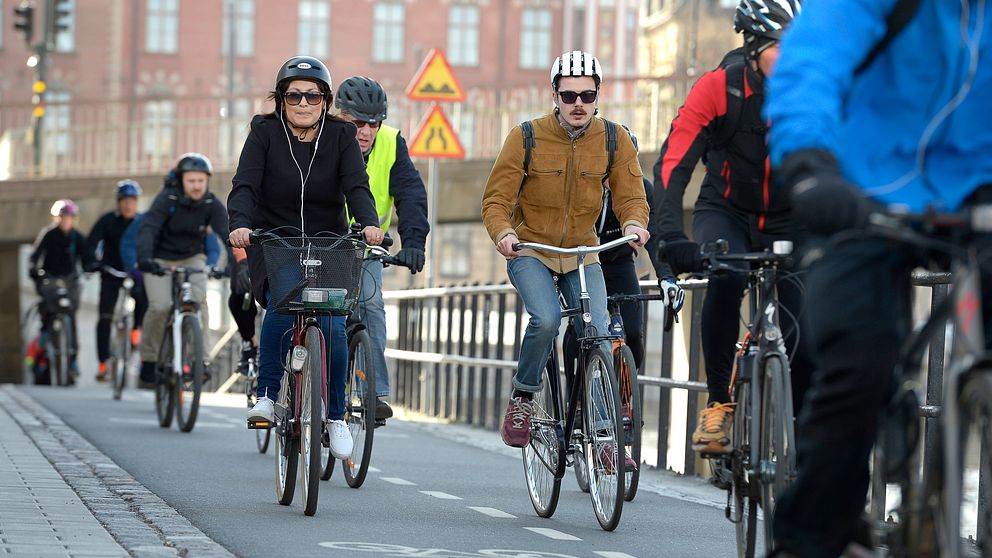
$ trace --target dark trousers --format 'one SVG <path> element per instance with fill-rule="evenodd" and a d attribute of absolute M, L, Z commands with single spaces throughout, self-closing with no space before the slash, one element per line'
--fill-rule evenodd
<path fill-rule="evenodd" d="M 622 294 L 637 295 L 641 293 L 638 283 L 634 259 L 625 259 L 601 264 L 606 287 L 607 295 Z M 635 302 L 629 302 L 619 305 L 624 327 L 625 341 L 632 351 L 638 370 L 642 369 L 644 350 L 641 303 Z"/>
<path fill-rule="evenodd" d="M 123 280 L 106 274 L 101 274 L 101 283 L 99 301 L 99 318 L 97 326 L 97 349 L 99 362 L 106 362 L 110 357 L 110 335 L 115 308 L 118 301 L 119 295 Z M 140 329 L 143 320 L 144 314 L 148 307 L 148 301 L 141 283 L 136 282 L 131 291 L 131 295 L 135 302 L 134 319 L 134 329 Z"/>
<path fill-rule="evenodd" d="M 237 325 L 242 340 L 247 341 L 251 341 L 255 334 L 256 326 L 255 321 L 257 313 L 256 305 L 254 300 L 250 294 L 232 292 L 228 300 L 228 306 Z"/>
<path fill-rule="evenodd" d="M 735 357 L 735 345 L 740 337 L 741 317 L 740 310 L 747 281 L 743 274 L 710 276 L 702 310 L 701 333 L 709 402 L 730 402 L 729 388 Z M 728 241 L 730 254 L 770 248 L 775 240 L 790 240 L 795 236 L 786 223 L 759 231 L 752 219 L 745 216 L 715 209 L 697 209 L 694 213 L 693 229 L 694 241 L 701 243 L 722 239 Z M 778 297 L 783 309 L 780 313 L 780 325 L 785 335 L 785 343 L 790 359 L 791 380 L 794 404 L 798 408 L 805 393 L 813 369 L 807 344 L 799 326 L 802 314 L 803 290 L 800 278 L 794 275 L 789 277 L 781 277 L 777 283 Z"/>

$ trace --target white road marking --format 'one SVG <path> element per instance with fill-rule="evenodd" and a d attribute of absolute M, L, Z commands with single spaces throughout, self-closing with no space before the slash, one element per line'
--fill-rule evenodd
<path fill-rule="evenodd" d="M 440 499 L 453 500 L 460 500 L 463 498 L 440 491 L 419 491 L 422 493 L 429 496 Z"/>
<path fill-rule="evenodd" d="M 481 507 L 469 506 L 469 508 L 490 517 L 497 518 L 517 518 L 517 516 L 507 513 L 495 508 L 487 507 Z"/>
<path fill-rule="evenodd" d="M 381 477 L 381 480 L 394 484 L 398 485 L 409 486 L 414 486 L 417 484 L 401 478 L 393 477 Z"/>
<path fill-rule="evenodd" d="M 546 537 L 557 540 L 562 540 L 581 541 L 581 539 L 572 535 L 548 528 L 524 527 L 525 529 Z"/>
<path fill-rule="evenodd" d="M 110 417 L 109 420 L 111 422 L 141 425 L 149 425 L 158 426 L 158 421 L 153 419 L 147 419 L 120 417 Z M 194 427 L 221 428 L 230 429 L 237 428 L 241 423 L 236 424 L 205 421 L 197 421 Z"/>
<path fill-rule="evenodd" d="M 381 470 L 375 467 L 371 466 L 368 467 L 368 472 L 378 473 L 382 471 Z"/>
<path fill-rule="evenodd" d="M 636 558 L 629 554 L 621 552 L 609 551 L 594 551 L 594 553 L 604 558 Z"/>

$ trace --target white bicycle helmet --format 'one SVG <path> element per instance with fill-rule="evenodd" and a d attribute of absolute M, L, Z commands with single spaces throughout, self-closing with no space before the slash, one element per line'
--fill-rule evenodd
<path fill-rule="evenodd" d="M 576 50 L 564 53 L 556 59 L 552 65 L 550 74 L 552 87 L 557 90 L 559 79 L 563 77 L 592 77 L 595 81 L 598 88 L 602 80 L 602 66 L 596 57 L 589 53 L 583 51 Z"/>

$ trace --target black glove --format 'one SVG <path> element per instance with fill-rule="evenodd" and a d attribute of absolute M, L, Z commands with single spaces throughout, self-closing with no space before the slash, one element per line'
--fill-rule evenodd
<path fill-rule="evenodd" d="M 37 283 L 41 278 L 44 274 L 42 270 L 33 266 L 29 271 L 29 275 L 31 279 Z"/>
<path fill-rule="evenodd" d="M 805 149 L 791 154 L 782 163 L 782 173 L 790 192 L 793 215 L 797 223 L 815 234 L 828 235 L 847 229 L 864 227 L 871 209 L 871 204 L 862 191 L 842 177 L 837 159 L 828 151 L 820 149 Z"/>
<path fill-rule="evenodd" d="M 666 241 L 661 249 L 661 259 L 669 264 L 674 274 L 679 275 L 683 273 L 697 272 L 703 270 L 703 261 L 698 243 L 687 240 Z"/>
<path fill-rule="evenodd" d="M 401 249 L 395 258 L 411 269 L 412 274 L 422 271 L 425 264 L 425 251 L 422 249 L 409 247 Z"/>
<path fill-rule="evenodd" d="M 249 272 L 249 267 L 246 262 L 241 262 L 236 264 L 237 269 L 236 270 L 232 277 L 232 290 L 239 295 L 251 292 L 251 288 Z"/>
<path fill-rule="evenodd" d="M 163 274 L 164 270 L 161 265 L 157 262 L 148 258 L 147 260 L 142 260 L 138 262 L 138 266 L 140 270 L 146 272 L 154 274 L 159 275 Z"/>

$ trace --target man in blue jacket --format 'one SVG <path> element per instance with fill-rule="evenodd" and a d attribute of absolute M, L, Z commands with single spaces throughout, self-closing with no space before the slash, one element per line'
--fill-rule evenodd
<path fill-rule="evenodd" d="M 871 206 L 896 206 L 912 210 L 956 211 L 971 203 L 989 203 L 992 194 L 992 110 L 992 60 L 979 60 L 992 52 L 992 4 L 982 0 L 918 0 L 837 0 L 809 3 L 783 41 L 781 57 L 770 83 L 766 115 L 773 123 L 770 140 L 772 163 L 781 168 L 799 222 L 805 222 L 813 235 L 823 237 L 862 225 Z M 894 365 L 910 326 L 910 271 L 919 261 L 907 250 L 897 250 L 882 240 L 853 235 L 854 239 L 824 243 L 821 257 L 811 265 L 807 282 L 807 311 L 818 367 L 797 428 L 799 476 L 777 503 L 774 518 L 775 542 L 779 556 L 837 557 L 855 537 L 869 482 L 868 457 L 876 437 L 879 412 L 891 393 Z M 982 289 L 991 293 L 988 264 L 983 265 Z M 988 324 L 991 298 L 987 296 L 982 309 Z M 905 25 L 895 24 L 891 14 L 901 15 Z"/>

